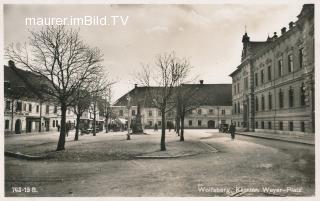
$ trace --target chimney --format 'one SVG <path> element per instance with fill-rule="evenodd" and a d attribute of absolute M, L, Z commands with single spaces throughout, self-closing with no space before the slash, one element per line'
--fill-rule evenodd
<path fill-rule="evenodd" d="M 14 61 L 10 60 L 8 62 L 9 67 L 15 67 Z"/>
<path fill-rule="evenodd" d="M 139 86 L 136 84 L 134 84 L 134 88 L 137 88 Z"/>
<path fill-rule="evenodd" d="M 203 85 L 204 80 L 200 80 L 200 84 Z"/>
<path fill-rule="evenodd" d="M 286 27 L 283 27 L 281 30 L 281 31 L 282 36 L 285 32 L 286 34 Z"/>
<path fill-rule="evenodd" d="M 274 38 L 274 40 L 278 38 L 277 33 L 278 32 L 274 32 L 273 40 Z"/>
<path fill-rule="evenodd" d="M 294 24 L 295 23 L 291 21 L 289 24 L 289 29 L 293 28 Z"/>

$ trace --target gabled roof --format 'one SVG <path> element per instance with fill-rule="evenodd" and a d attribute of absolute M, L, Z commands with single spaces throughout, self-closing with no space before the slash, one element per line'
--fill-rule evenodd
<path fill-rule="evenodd" d="M 232 106 L 232 84 L 184 84 L 182 87 L 190 89 L 194 91 L 194 96 L 196 96 L 198 101 L 198 105 L 227 106 Z M 127 106 L 128 102 L 127 97 L 130 96 L 130 105 L 138 105 L 139 102 L 142 107 L 154 107 L 153 102 L 154 102 L 153 97 L 154 96 L 150 96 L 150 91 L 160 94 L 164 88 L 162 87 L 136 87 L 130 91 L 117 100 L 113 105 L 116 106 Z"/>
<path fill-rule="evenodd" d="M 13 96 L 11 95 L 17 96 L 20 98 L 24 98 L 36 100 L 43 99 L 50 99 L 47 97 L 45 97 L 45 95 L 39 92 L 39 87 L 44 86 L 41 84 L 48 84 L 47 80 L 44 78 L 29 71 L 26 71 L 15 67 L 11 67 L 4 65 L 4 80 L 5 84 L 4 89 L 5 96 Z"/>

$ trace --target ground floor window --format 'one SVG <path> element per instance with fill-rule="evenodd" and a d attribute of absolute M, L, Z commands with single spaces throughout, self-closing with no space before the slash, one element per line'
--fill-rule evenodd
<path fill-rule="evenodd" d="M 279 123 L 279 130 L 283 130 L 283 122 L 281 120 Z"/>
<path fill-rule="evenodd" d="M 189 126 L 192 126 L 192 120 L 189 120 Z"/>
<path fill-rule="evenodd" d="M 202 125 L 202 121 L 200 120 L 198 120 L 198 126 L 201 126 Z"/>
<path fill-rule="evenodd" d="M 53 125 L 51 126 L 55 127 L 55 125 L 56 121 L 54 119 L 53 121 Z"/>
<path fill-rule="evenodd" d="M 5 129 L 9 129 L 9 120 L 5 120 Z"/>
<path fill-rule="evenodd" d="M 257 121 L 255 127 L 258 128 L 258 123 Z"/>
<path fill-rule="evenodd" d="M 149 126 L 152 126 L 152 121 L 149 121 Z"/>
<path fill-rule="evenodd" d="M 161 121 L 158 121 L 158 125 L 161 126 Z"/>
<path fill-rule="evenodd" d="M 305 123 L 303 121 L 299 124 L 301 124 L 300 127 L 301 128 L 301 132 L 305 132 Z"/>
<path fill-rule="evenodd" d="M 261 124 L 261 129 L 264 129 L 264 121 L 262 121 Z"/>
<path fill-rule="evenodd" d="M 292 131 L 293 131 L 293 122 L 291 120 L 289 123 L 289 130 Z"/>
<path fill-rule="evenodd" d="M 268 129 L 272 129 L 272 124 L 270 120 L 268 123 Z"/>

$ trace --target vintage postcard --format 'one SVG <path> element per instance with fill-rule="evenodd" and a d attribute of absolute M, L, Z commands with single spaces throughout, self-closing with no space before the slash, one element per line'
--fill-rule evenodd
<path fill-rule="evenodd" d="M 27 197 L 103 197 L 107 198 L 154 197 L 176 197 L 204 199 L 211 197 L 223 198 L 236 197 L 296 200 L 316 200 L 316 89 L 315 61 L 317 57 L 315 33 L 320 29 L 315 16 L 319 15 L 317 2 L 250 2 L 245 1 L 189 2 L 86 2 L 54 2 L 49 0 L 47 4 L 20 2 L 4 2 L 2 15 L 3 23 L 2 79 L 1 131 L 3 135 L 3 198 L 23 199 Z"/>

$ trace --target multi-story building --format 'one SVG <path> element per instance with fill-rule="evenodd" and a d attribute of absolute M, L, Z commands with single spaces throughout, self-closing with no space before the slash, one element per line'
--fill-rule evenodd
<path fill-rule="evenodd" d="M 187 112 L 184 123 L 185 128 L 217 128 L 220 123 L 226 123 L 230 124 L 231 120 L 232 107 L 231 102 L 231 84 L 204 84 L 202 79 L 199 84 L 188 84 L 188 88 L 194 89 L 196 91 L 197 101 L 194 106 L 190 106 L 190 111 Z M 118 117 L 123 119 L 134 118 L 137 113 L 138 104 L 139 104 L 144 128 L 153 128 L 157 123 L 158 127 L 162 125 L 161 118 L 161 113 L 159 109 L 153 106 L 153 100 L 148 94 L 149 87 L 139 87 L 136 85 L 133 89 L 117 100 L 112 107 L 113 111 Z M 175 126 L 176 114 L 174 106 L 172 109 L 166 113 L 166 125 L 170 124 Z M 130 103 L 127 102 L 130 98 Z"/>
<path fill-rule="evenodd" d="M 304 5 L 302 10 L 296 22 L 290 22 L 288 31 L 285 26 L 281 30 L 281 36 L 278 37 L 275 31 L 273 37 L 268 37 L 266 41 L 251 41 L 247 33 L 245 33 L 242 39 L 243 46 L 241 63 L 234 72 L 229 75 L 232 77 L 232 95 L 233 113 L 232 118 L 238 128 L 242 128 L 246 130 L 279 133 L 314 133 L 315 116 L 314 115 L 314 5 Z"/>
<path fill-rule="evenodd" d="M 37 82 L 38 78 L 32 72 L 23 70 L 12 66 L 4 66 L 4 110 L 4 124 L 5 134 L 16 134 L 37 132 L 50 131 L 58 131 L 58 125 L 61 125 L 61 111 L 57 103 L 53 100 L 41 94 L 31 86 L 33 82 Z M 81 115 L 81 123 L 87 124 L 87 128 L 91 128 L 93 120 L 93 113 L 88 110 Z M 66 116 L 66 122 L 70 124 L 73 129 L 76 122 L 76 117 L 72 107 L 67 109 Z M 96 124 L 100 130 L 103 129 L 104 123 L 103 117 L 99 116 L 99 110 L 96 108 Z"/>

